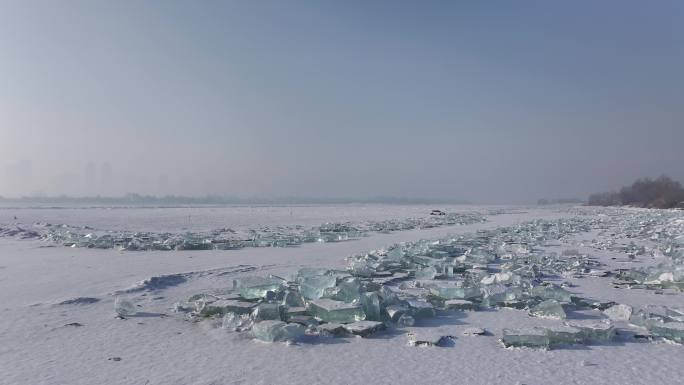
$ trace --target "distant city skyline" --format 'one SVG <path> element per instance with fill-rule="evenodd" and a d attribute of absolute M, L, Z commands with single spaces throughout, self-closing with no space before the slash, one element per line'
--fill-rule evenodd
<path fill-rule="evenodd" d="M 127 193 L 194 196 L 367 198 L 380 196 L 493 203 L 533 203 L 542 198 L 586 198 L 590 193 L 617 189 L 640 177 L 667 175 L 684 182 L 684 76 L 684 3 L 676 1 L 470 2 L 422 2 L 200 1 L 26 1 L 0 1 L 0 196 L 11 197 L 36 195 L 121 196 Z"/>

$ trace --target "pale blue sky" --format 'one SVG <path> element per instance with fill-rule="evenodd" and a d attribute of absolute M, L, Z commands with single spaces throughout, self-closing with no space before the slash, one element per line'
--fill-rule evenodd
<path fill-rule="evenodd" d="M 684 1 L 218 1 L 0 1 L 0 195 L 57 194 L 119 195 L 128 192 L 195 195 L 368 197 L 382 195 L 436 198 L 456 198 L 486 203 L 527 202 L 542 197 L 584 197 L 590 192 L 618 187 L 638 177 L 665 174 L 684 181 Z"/>

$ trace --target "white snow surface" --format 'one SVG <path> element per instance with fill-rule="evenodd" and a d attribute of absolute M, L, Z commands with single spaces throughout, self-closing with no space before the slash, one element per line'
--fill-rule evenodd
<path fill-rule="evenodd" d="M 684 347 L 676 344 L 617 340 L 608 344 L 575 346 L 557 350 L 505 349 L 498 342 L 502 329 L 548 324 L 554 321 L 529 317 L 526 311 L 503 309 L 498 311 L 454 312 L 417 323 L 415 329 L 455 336 L 452 347 L 419 348 L 408 346 L 406 335 L 387 332 L 370 338 L 341 338 L 291 345 L 280 343 L 259 343 L 240 333 L 229 333 L 210 322 L 191 323 L 170 314 L 172 304 L 204 289 L 230 286 L 231 279 L 244 275 L 290 275 L 302 267 L 343 268 L 349 255 L 404 242 L 509 225 L 536 218 L 552 219 L 571 215 L 557 208 L 514 208 L 507 214 L 488 216 L 486 223 L 378 234 L 347 242 L 304 245 L 292 248 L 250 248 L 235 250 L 142 252 L 69 248 L 34 240 L 0 239 L 0 384 L 205 384 L 590 384 L 675 384 L 684 379 Z M 0 210 L 0 216 L 17 215 L 22 223 L 51 222 L 105 229 L 159 231 L 178 231 L 261 225 L 316 225 L 326 222 L 396 219 L 426 214 L 433 207 L 388 205 L 317 205 L 313 206 L 235 207 L 188 209 L 26 209 Z M 684 294 L 657 294 L 653 291 L 614 289 L 607 278 L 567 279 L 578 286 L 569 289 L 590 297 L 637 305 L 654 304 L 684 307 Z M 141 312 L 136 316 L 118 320 L 114 313 L 114 293 L 130 290 L 125 295 L 137 305 Z M 623 255 L 585 250 L 615 268 L 625 263 Z M 147 278 L 178 274 L 166 287 L 146 287 L 138 284 Z M 487 330 L 490 335 L 464 336 L 463 331 L 476 326 Z M 447 207 L 447 211 L 474 211 L 500 207 Z M 591 234 L 581 234 L 579 238 L 588 240 Z M 84 303 L 59 304 L 69 300 Z"/>
<path fill-rule="evenodd" d="M 339 204 L 335 205 L 251 205 L 172 207 L 89 207 L 69 206 L 40 208 L 32 207 L 0 206 L 0 223 L 9 222 L 16 216 L 20 222 L 27 224 L 38 222 L 57 224 L 66 224 L 77 227 L 88 226 L 95 229 L 121 231 L 140 231 L 177 233 L 189 231 L 198 232 L 222 228 L 240 229 L 267 226 L 273 227 L 293 225 L 317 226 L 327 222 L 352 222 L 377 221 L 395 219 L 429 217 L 430 206 L 420 205 L 355 204 Z M 506 206 L 439 205 L 438 208 L 448 212 L 466 212 L 502 209 Z"/>

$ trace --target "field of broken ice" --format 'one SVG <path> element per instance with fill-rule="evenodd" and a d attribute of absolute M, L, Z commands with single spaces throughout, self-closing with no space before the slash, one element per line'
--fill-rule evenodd
<path fill-rule="evenodd" d="M 0 384 L 207 384 L 390 383 L 483 384 L 608 383 L 613 384 L 678 383 L 684 375 L 684 211 L 573 207 L 440 207 L 446 215 L 430 215 L 431 206 L 340 205 L 251 208 L 121 209 L 84 208 L 56 209 L 0 208 L 0 291 L 3 297 L 3 316 L 0 320 L 0 359 L 4 362 Z"/>

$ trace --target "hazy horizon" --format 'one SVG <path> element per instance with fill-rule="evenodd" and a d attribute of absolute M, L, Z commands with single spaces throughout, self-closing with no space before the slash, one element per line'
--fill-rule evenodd
<path fill-rule="evenodd" d="M 393 197 L 490 203 L 531 203 L 540 198 L 586 198 L 590 193 L 618 189 L 637 178 L 667 175 L 684 182 L 684 76 L 684 3 L 675 1 L 475 2 L 377 2 L 87 1 L 0 1 L 0 197 L 40 195 L 119 196 L 128 193 L 193 196 L 349 198 Z"/>

